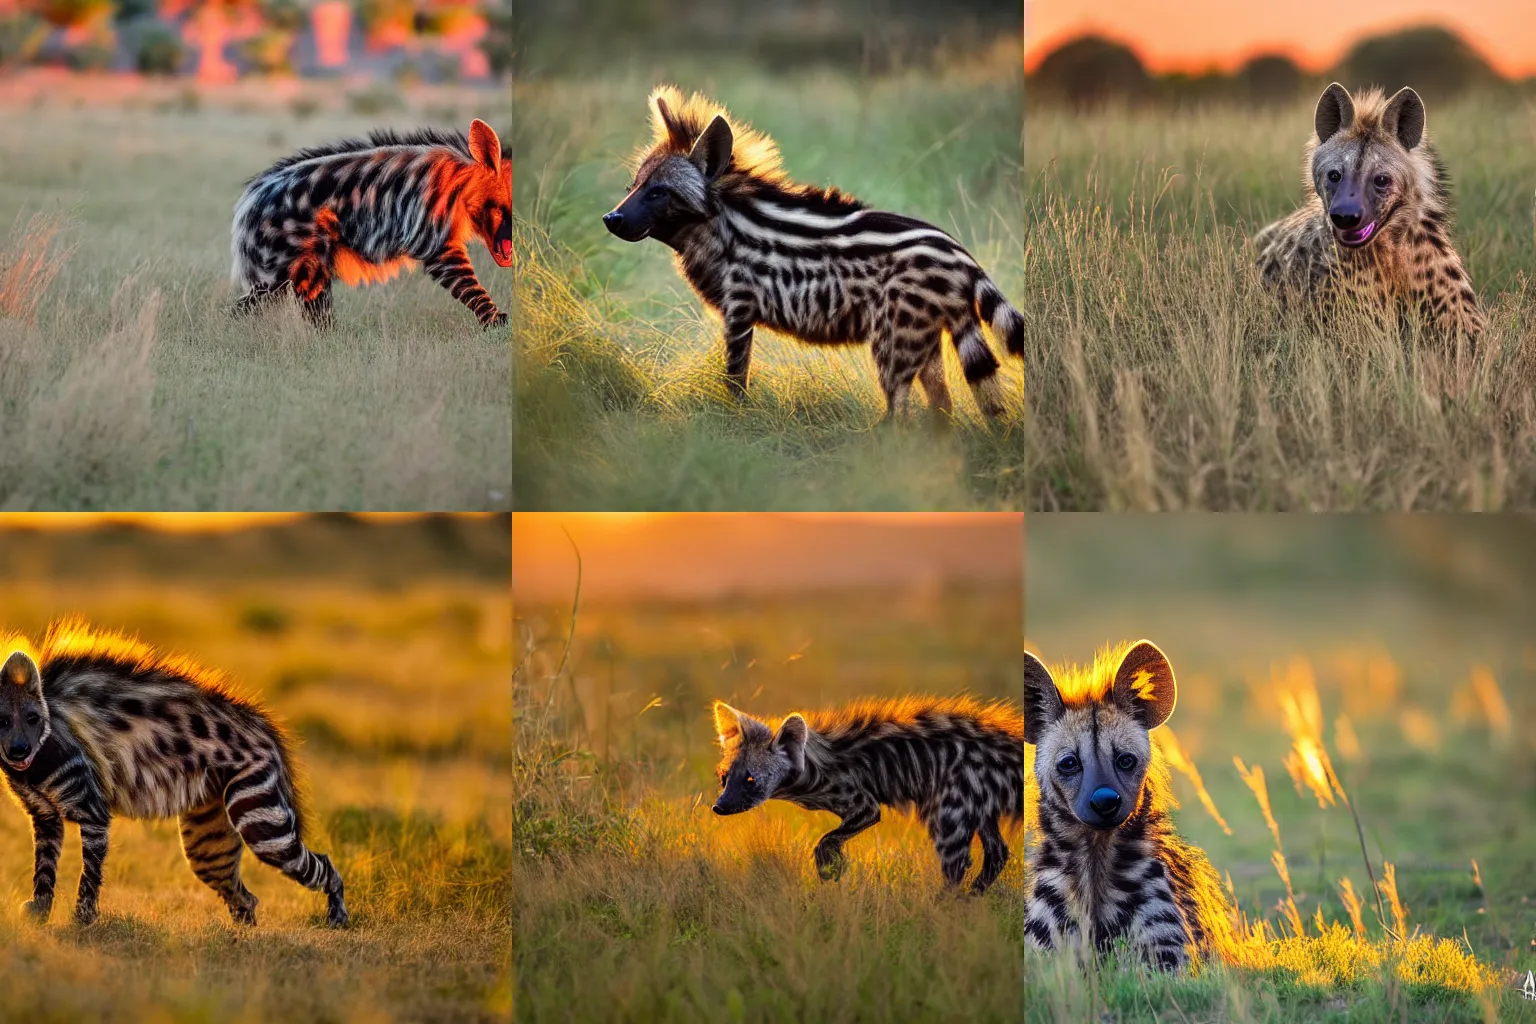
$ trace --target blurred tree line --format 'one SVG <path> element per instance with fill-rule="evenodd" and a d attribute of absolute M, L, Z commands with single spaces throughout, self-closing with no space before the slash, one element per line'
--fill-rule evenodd
<path fill-rule="evenodd" d="M 923 64 L 996 46 L 998 38 L 1010 34 L 1022 41 L 1022 4 L 1015 0 L 772 0 L 517 0 L 514 9 L 517 70 L 524 75 L 560 74 L 610 66 L 616 53 L 631 53 L 636 59 L 663 62 L 678 57 L 736 63 L 749 61 L 771 71 L 795 72 L 819 65 L 872 72 Z"/>
<path fill-rule="evenodd" d="M 243 70 L 263 74 L 294 73 L 293 51 L 296 40 L 311 27 L 311 12 L 318 0 L 0 0 L 0 66 L 29 63 L 58 64 L 77 70 L 133 70 L 147 74 L 172 75 L 190 70 L 194 53 L 184 26 L 206 15 L 239 27 L 230 41 Z M 475 21 L 470 31 L 484 31 L 477 48 L 484 52 L 493 75 L 504 75 L 511 65 L 511 0 L 345 0 L 353 22 L 371 49 L 431 42 L 465 30 L 467 18 Z"/>
<path fill-rule="evenodd" d="M 1210 102 L 1284 104 L 1320 89 L 1327 81 L 1338 81 L 1354 91 L 1376 84 L 1389 92 L 1410 85 L 1431 103 L 1452 99 L 1469 91 L 1517 87 L 1496 73 L 1486 59 L 1455 33 L 1442 27 L 1423 26 L 1365 38 L 1353 45 L 1336 66 L 1316 75 L 1307 73 L 1285 54 L 1255 56 L 1230 75 L 1217 70 L 1153 76 L 1131 46 L 1100 36 L 1088 35 L 1068 41 L 1046 55 L 1026 79 L 1027 101 L 1092 106 L 1107 103 L 1162 103 L 1174 105 Z"/>

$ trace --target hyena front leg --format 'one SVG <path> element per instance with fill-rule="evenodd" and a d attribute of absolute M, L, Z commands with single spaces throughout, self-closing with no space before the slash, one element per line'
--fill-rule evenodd
<path fill-rule="evenodd" d="M 983 849 L 983 860 L 982 867 L 971 889 L 973 894 L 980 895 L 996 880 L 1003 870 L 1009 858 L 1009 850 L 1000 830 L 997 816 L 983 821 L 978 833 Z"/>
<path fill-rule="evenodd" d="M 929 832 L 939 858 L 946 887 L 954 889 L 959 887 L 971 864 L 970 845 L 979 825 L 976 813 L 962 798 L 947 795 L 940 802 L 936 813 L 926 818 Z"/>
<path fill-rule="evenodd" d="M 54 808 L 40 806 L 36 808 L 29 805 L 34 836 L 35 856 L 33 898 L 22 907 L 38 920 L 46 921 L 50 915 L 55 891 L 58 861 L 64 837 L 64 820 Z"/>
<path fill-rule="evenodd" d="M 425 261 L 424 267 L 429 276 L 469 309 L 484 327 L 499 327 L 508 324 L 507 314 L 498 311 L 492 299 L 478 281 L 467 251 L 463 244 L 451 243 L 439 253 Z"/>
<path fill-rule="evenodd" d="M 99 818 L 79 821 L 82 853 L 82 870 L 79 882 L 75 919 L 80 925 L 89 925 L 98 918 L 98 899 L 103 877 L 104 863 L 108 848 L 110 818 L 104 811 Z"/>
<path fill-rule="evenodd" d="M 179 819 L 183 850 L 192 872 L 222 898 L 234 922 L 239 925 L 256 925 L 257 898 L 244 886 L 240 876 L 243 843 L 230 821 L 221 798 L 215 798 L 192 810 L 183 813 Z"/>
<path fill-rule="evenodd" d="M 287 242 L 295 253 L 288 267 L 288 281 L 308 320 L 317 328 L 328 328 L 332 323 L 332 298 L 331 293 L 334 251 L 336 242 L 334 214 L 325 217 L 329 210 L 322 210 L 317 221 L 306 233 L 289 235 Z"/>
<path fill-rule="evenodd" d="M 850 839 L 879 822 L 880 814 L 879 804 L 870 798 L 860 797 L 842 813 L 842 820 L 839 826 L 821 837 L 814 850 L 814 857 L 819 877 L 824 881 L 836 880 L 841 877 L 847 862 L 842 850 L 844 844 Z"/>
<path fill-rule="evenodd" d="M 725 314 L 723 337 L 725 352 L 725 370 L 727 387 L 733 398 L 739 400 L 745 398 L 752 351 L 754 323 L 750 315 L 742 311 L 731 310 Z"/>
<path fill-rule="evenodd" d="M 281 792 L 278 767 L 273 763 L 259 762 L 237 773 L 225 787 L 223 795 L 227 815 L 238 834 L 256 857 L 306 888 L 326 893 L 328 898 L 327 924 L 332 927 L 345 927 L 350 919 L 345 906 L 343 881 L 327 856 L 311 852 L 301 840 L 297 827 L 298 817 Z"/>

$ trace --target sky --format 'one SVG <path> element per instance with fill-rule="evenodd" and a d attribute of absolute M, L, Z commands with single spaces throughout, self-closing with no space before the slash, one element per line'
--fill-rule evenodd
<path fill-rule="evenodd" d="M 576 547 L 581 552 L 581 599 L 650 597 L 711 598 L 727 594 L 852 586 L 908 587 L 957 580 L 1023 584 L 1023 518 L 1017 514 L 621 514 L 515 513 L 512 526 L 514 600 L 521 602 L 570 601 L 576 586 Z"/>
<path fill-rule="evenodd" d="M 1281 4 L 1251 0 L 1025 0 L 1025 64 L 1029 70 L 1055 46 L 1085 32 L 1096 32 L 1131 44 L 1155 71 L 1198 70 L 1214 65 L 1229 71 L 1260 52 L 1284 52 L 1310 70 L 1330 67 L 1361 36 L 1422 24 L 1440 24 L 1457 32 L 1507 76 L 1536 75 L 1536 6 L 1529 0 L 1376 0 L 1350 3 L 1337 0 L 1287 0 Z"/>

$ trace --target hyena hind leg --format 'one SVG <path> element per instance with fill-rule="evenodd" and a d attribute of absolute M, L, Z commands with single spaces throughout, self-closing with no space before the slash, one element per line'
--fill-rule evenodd
<path fill-rule="evenodd" d="M 244 885 L 240 876 L 240 866 L 244 845 L 230 822 L 222 799 L 215 799 L 181 815 L 179 819 L 183 850 L 189 865 L 196 876 L 222 898 L 235 924 L 255 926 L 257 899 Z"/>
<path fill-rule="evenodd" d="M 945 377 L 945 372 L 941 349 L 936 346 L 933 354 L 919 371 L 918 378 L 928 399 L 930 409 L 940 417 L 948 416 L 952 412 L 953 404 Z"/>
<path fill-rule="evenodd" d="M 937 813 L 928 820 L 929 832 L 939 858 L 946 888 L 953 890 L 958 889 L 971 865 L 970 845 L 979 824 L 962 808 L 947 804 L 940 806 Z"/>
<path fill-rule="evenodd" d="M 326 893 L 328 900 L 327 924 L 331 927 L 346 927 L 350 919 L 345 906 L 343 880 L 327 856 L 310 851 L 299 836 L 297 815 L 282 794 L 275 778 L 277 768 L 268 764 L 258 764 L 237 774 L 224 789 L 224 800 L 228 816 L 242 840 L 257 858 L 308 889 Z"/>
<path fill-rule="evenodd" d="M 275 304 L 282 296 L 286 288 L 285 284 L 258 284 L 251 286 L 250 291 L 238 298 L 229 311 L 229 315 L 237 317 L 251 315 Z"/>
<path fill-rule="evenodd" d="M 898 331 L 888 324 L 875 339 L 872 348 L 882 389 L 886 400 L 886 409 L 880 422 L 905 418 L 909 407 L 911 387 L 919 371 L 928 363 L 931 346 L 927 340 L 916 339 L 911 334 Z M 939 371 L 942 376 L 942 364 Z"/>
<path fill-rule="evenodd" d="M 1000 830 L 997 818 L 993 817 L 983 822 L 978 832 L 983 851 L 983 861 L 981 870 L 971 888 L 973 894 L 980 895 L 994 882 L 1002 872 L 1009 858 L 1009 850 Z"/>

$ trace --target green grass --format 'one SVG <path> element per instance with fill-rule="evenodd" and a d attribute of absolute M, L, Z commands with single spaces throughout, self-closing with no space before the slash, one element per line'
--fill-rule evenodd
<path fill-rule="evenodd" d="M 1302 317 L 1286 318 L 1258 280 L 1247 237 L 1301 203 L 1301 149 L 1312 124 L 1312 101 L 1256 110 L 1230 106 L 1081 113 L 1032 104 L 1025 116 L 1024 148 L 1028 234 L 1022 306 L 1028 321 L 1026 462 L 1030 506 L 1041 509 L 1472 510 L 1530 506 L 1536 499 L 1536 353 L 1530 273 L 1536 262 L 1536 212 L 1529 187 L 1536 165 L 1531 149 L 1499 142 L 1522 130 L 1529 113 L 1519 99 L 1502 94 L 1471 97 L 1428 111 L 1428 124 L 1449 169 L 1460 220 L 1454 237 L 1492 323 L 1476 353 L 1451 353 L 1428 341 L 1384 333 L 1347 317 L 1322 330 Z"/>
<path fill-rule="evenodd" d="M 338 287 L 335 331 L 316 333 L 290 309 L 256 319 L 230 320 L 230 220 L 244 181 L 295 149 L 384 126 L 442 125 L 464 131 L 473 115 L 503 126 L 511 121 L 507 93 L 486 91 L 375 115 L 259 100 L 237 104 L 164 106 L 57 98 L 0 109 L 0 344 L 0 502 L 10 509 L 480 509 L 509 507 L 509 368 L 505 335 L 481 331 L 470 314 L 423 274 L 366 290 Z M 475 256 L 483 279 L 501 307 L 509 306 L 511 283 L 482 250 Z M 10 273 L 16 267 L 39 267 L 39 275 Z"/>
<path fill-rule="evenodd" d="M 606 233 L 599 218 L 622 198 L 629 182 L 628 157 L 650 138 L 646 94 L 661 81 L 704 92 L 776 140 L 795 180 L 842 188 L 877 207 L 930 220 L 964 242 L 1009 296 L 1019 301 L 1023 222 L 1018 157 L 1021 89 L 1016 48 L 1000 44 L 992 57 L 953 69 L 861 77 L 828 71 L 772 76 L 745 67 L 710 73 L 677 66 L 651 73 L 622 67 L 596 78 L 516 81 L 515 203 L 520 225 L 514 345 L 514 480 L 519 508 L 600 509 L 954 509 L 1019 507 L 1024 491 L 1020 445 L 1021 365 L 1015 358 L 1004 363 L 1014 413 L 991 430 L 982 424 L 951 350 L 946 360 L 958 417 L 944 429 L 926 427 L 920 402 L 915 423 L 893 430 L 873 428 L 884 406 L 867 346 L 817 348 L 761 330 L 756 334 L 750 395 L 739 405 L 725 393 L 719 326 L 675 271 L 668 249 L 656 243 L 624 244 Z"/>
<path fill-rule="evenodd" d="M 36 636 L 50 616 L 76 612 L 103 627 L 124 629 L 225 671 L 294 726 L 309 805 L 308 843 L 331 856 L 345 879 L 352 926 L 344 932 L 324 929 L 324 900 L 247 856 L 241 870 L 260 903 L 256 929 L 236 930 L 218 898 L 186 869 L 175 823 L 114 821 L 98 923 L 82 929 L 70 920 L 80 862 L 77 832 L 68 828 L 52 922 L 39 927 L 19 910 L 31 889 L 32 843 L 25 813 L 9 799 L 0 808 L 0 971 L 6 980 L 0 1020 L 491 1021 L 510 1014 L 510 824 L 507 687 L 511 627 L 505 585 L 448 580 L 384 589 L 308 574 L 301 568 L 266 583 L 175 583 L 103 573 L 88 583 L 38 577 L 11 581 L 0 600 L 0 621 Z"/>
<path fill-rule="evenodd" d="M 1178 705 L 1167 726 L 1191 757 L 1230 835 L 1206 812 L 1188 778 L 1175 777 L 1178 828 L 1232 881 L 1238 910 L 1288 940 L 1247 945 L 1251 966 L 1219 966 L 1191 978 L 1167 979 L 1115 960 L 1086 972 L 1062 958 L 1032 956 L 1026 961 L 1025 1017 L 1032 1021 L 1518 1021 L 1531 1011 L 1514 986 L 1536 964 L 1536 807 L 1528 781 L 1536 764 L 1536 742 L 1526 724 L 1536 712 L 1536 654 L 1525 628 L 1534 609 L 1526 580 L 1536 560 L 1528 525 L 1508 517 L 1116 517 L 1030 516 L 1027 582 L 1028 644 L 1048 661 L 1085 661 L 1100 644 L 1147 636 L 1168 653 L 1179 681 Z M 1380 928 L 1354 825 L 1345 806 L 1325 807 L 1293 786 L 1282 761 L 1293 741 L 1284 728 L 1280 694 L 1305 691 L 1311 678 L 1321 699 L 1322 738 L 1363 825 L 1376 879 L 1391 862 L 1413 946 L 1401 947 Z M 1275 842 L 1232 758 L 1263 768 L 1303 930 L 1300 938 L 1282 921 L 1286 887 L 1269 860 Z M 1347 877 L 1364 899 L 1365 942 L 1356 942 L 1338 884 Z M 1507 717 L 1477 699 L 1477 666 L 1484 666 L 1507 705 Z M 1360 749 L 1338 741 L 1341 715 L 1352 725 Z M 1477 992 L 1471 956 L 1493 985 Z M 1318 909 L 1330 927 L 1320 934 L 1314 919 Z"/>
<path fill-rule="evenodd" d="M 984 899 L 943 897 L 936 855 L 923 827 L 893 812 L 848 847 L 851 867 L 836 884 L 817 880 L 810 853 L 817 837 L 835 824 L 833 816 L 775 803 L 730 819 L 711 814 L 717 748 L 709 705 L 715 697 L 764 716 L 866 696 L 920 692 L 1006 696 L 1016 691 L 1019 587 L 917 591 L 849 591 L 689 603 L 621 603 L 581 608 L 566 660 L 569 609 L 521 608 L 515 690 L 514 952 L 517 1020 L 692 1021 L 955 1020 L 1018 1020 L 1023 873 L 1017 856 Z"/>

